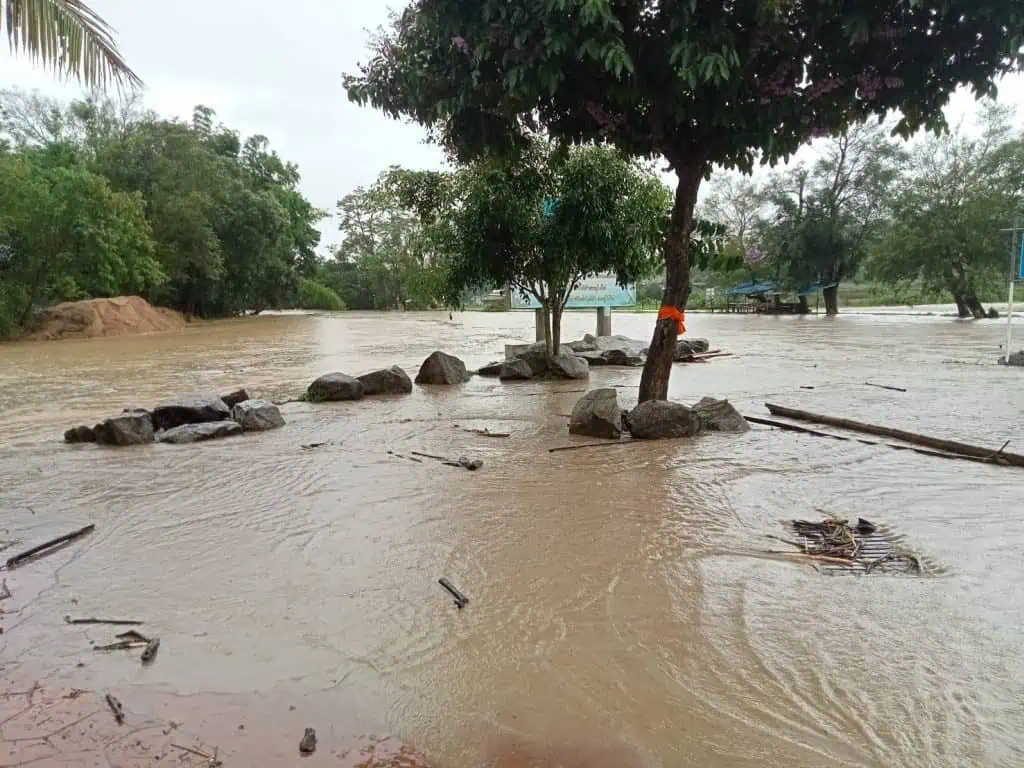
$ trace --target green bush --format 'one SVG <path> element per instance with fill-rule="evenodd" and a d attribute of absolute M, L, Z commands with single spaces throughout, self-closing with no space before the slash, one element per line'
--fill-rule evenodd
<path fill-rule="evenodd" d="M 304 309 L 313 309 L 333 311 L 342 311 L 346 309 L 346 305 L 334 290 L 314 280 L 308 279 L 301 279 L 298 284 L 297 295 L 297 307 Z"/>

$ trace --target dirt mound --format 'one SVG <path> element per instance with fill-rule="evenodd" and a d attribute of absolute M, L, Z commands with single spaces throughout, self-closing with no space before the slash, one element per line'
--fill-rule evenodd
<path fill-rule="evenodd" d="M 169 309 L 153 307 L 145 299 L 135 296 L 127 296 L 62 303 L 47 309 L 43 312 L 36 328 L 27 338 L 39 340 L 51 340 L 73 338 L 90 338 L 140 334 L 177 330 L 186 326 L 184 315 Z"/>

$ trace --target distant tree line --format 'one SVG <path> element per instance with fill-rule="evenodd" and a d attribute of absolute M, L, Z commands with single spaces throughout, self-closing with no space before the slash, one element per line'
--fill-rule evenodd
<path fill-rule="evenodd" d="M 0 332 L 29 322 L 35 307 L 57 301 L 131 293 L 190 314 L 206 316 L 258 311 L 295 303 L 301 281 L 317 273 L 318 222 L 325 216 L 300 193 L 298 168 L 271 149 L 265 136 L 242 138 L 238 132 L 218 123 L 213 109 L 197 106 L 190 122 L 160 118 L 134 98 L 118 101 L 91 97 L 65 104 L 18 90 L 0 92 Z"/>
<path fill-rule="evenodd" d="M 828 312 L 837 312 L 839 283 L 855 277 L 889 286 L 893 297 L 916 295 L 955 301 L 961 317 L 985 317 L 981 299 L 1004 287 L 1008 276 L 1010 243 L 1006 228 L 1017 225 L 1024 213 L 1024 132 L 1014 126 L 1012 109 L 989 101 L 983 104 L 976 124 L 961 124 L 938 136 L 924 136 L 908 144 L 891 136 L 889 124 L 858 124 L 832 138 L 821 139 L 813 145 L 814 162 L 797 164 L 760 180 L 731 173 L 715 174 L 701 209 L 703 215 L 726 226 L 729 239 L 711 270 L 743 279 L 771 279 L 792 290 L 820 285 Z"/>

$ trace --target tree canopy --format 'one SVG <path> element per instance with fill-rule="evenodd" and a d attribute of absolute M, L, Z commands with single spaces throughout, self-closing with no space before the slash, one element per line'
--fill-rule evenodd
<path fill-rule="evenodd" d="M 700 182 L 714 165 L 749 171 L 757 159 L 771 163 L 787 157 L 809 138 L 836 133 L 861 120 L 900 109 L 899 131 L 907 136 L 920 127 L 940 128 L 943 108 L 954 89 L 966 83 L 980 96 L 995 92 L 995 78 L 1018 67 L 1024 34 L 1024 0 L 821 0 L 813 3 L 800 0 L 480 0 L 414 0 L 372 43 L 371 61 L 346 80 L 349 97 L 398 117 L 408 117 L 430 127 L 453 152 L 463 156 L 489 149 L 508 150 L 523 146 L 527 136 L 538 129 L 564 142 L 608 141 L 632 155 L 665 157 L 680 179 L 664 249 L 666 273 L 665 305 L 683 309 L 689 290 L 688 237 Z M 674 322 L 658 322 L 641 384 L 640 399 L 666 398 L 676 333 Z"/>
<path fill-rule="evenodd" d="M 6 326 L 25 323 L 35 306 L 45 302 L 138 293 L 155 302 L 198 315 L 221 315 L 287 305 L 295 300 L 299 278 L 311 278 L 319 266 L 315 250 L 321 236 L 315 225 L 324 215 L 298 191 L 299 169 L 279 157 L 262 135 L 242 140 L 236 131 L 214 123 L 214 111 L 199 106 L 191 122 L 161 119 L 133 98 L 118 102 L 94 97 L 65 104 L 17 90 L 0 92 L 0 273 Z"/>
<path fill-rule="evenodd" d="M 461 167 L 456 173 L 398 173 L 393 177 L 405 200 L 430 222 L 429 237 L 445 276 L 444 297 L 450 304 L 458 304 L 465 289 L 505 286 L 534 301 L 546 313 L 546 340 L 551 353 L 558 351 L 561 314 L 571 293 L 583 278 L 613 272 L 621 285 L 653 272 L 670 204 L 670 193 L 651 171 L 628 159 L 614 148 L 591 146 L 561 151 L 539 138 L 526 147 L 515 163 L 490 156 Z"/>

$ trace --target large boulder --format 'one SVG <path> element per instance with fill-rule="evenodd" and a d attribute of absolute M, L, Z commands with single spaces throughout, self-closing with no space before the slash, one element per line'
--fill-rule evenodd
<path fill-rule="evenodd" d="M 149 412 L 140 409 L 124 412 L 117 416 L 107 419 L 92 430 L 98 444 L 122 446 L 151 443 L 154 439 L 154 427 L 152 418 Z"/>
<path fill-rule="evenodd" d="M 278 407 L 269 401 L 249 399 L 237 404 L 232 409 L 232 419 L 240 425 L 246 431 L 261 431 L 273 429 L 284 426 L 286 423 Z"/>
<path fill-rule="evenodd" d="M 691 437 L 700 433 L 702 426 L 700 417 L 695 411 L 680 403 L 656 400 L 649 400 L 638 405 L 628 413 L 628 422 L 632 436 L 637 439 L 657 439 Z"/>
<path fill-rule="evenodd" d="M 749 431 L 750 427 L 746 420 L 728 400 L 705 397 L 693 406 L 693 410 L 699 415 L 703 428 L 707 430 L 735 433 L 741 433 Z"/>
<path fill-rule="evenodd" d="M 363 384 L 357 379 L 342 373 L 335 372 L 322 375 L 308 386 L 305 399 L 312 402 L 361 400 L 364 395 Z"/>
<path fill-rule="evenodd" d="M 587 333 L 582 340 L 572 342 L 568 345 L 574 353 L 587 352 L 605 352 L 613 350 L 619 351 L 632 358 L 638 357 L 642 358 L 646 356 L 647 348 L 647 343 L 642 341 L 619 335 L 609 336 L 595 336 Z"/>
<path fill-rule="evenodd" d="M 188 396 L 158 405 L 152 412 L 152 424 L 155 430 L 166 430 L 186 424 L 192 424 L 227 420 L 230 416 L 230 410 L 223 400 L 216 396 L 200 396 Z"/>
<path fill-rule="evenodd" d="M 484 377 L 496 377 L 500 376 L 501 368 L 508 361 L 496 361 L 487 364 L 479 369 L 478 369 L 477 374 Z"/>
<path fill-rule="evenodd" d="M 499 377 L 502 381 L 521 380 L 530 380 L 533 376 L 533 372 L 530 364 L 525 359 L 517 359 L 504 362 L 500 370 Z"/>
<path fill-rule="evenodd" d="M 391 394 L 404 394 L 411 393 L 413 389 L 413 383 L 405 371 L 396 365 L 386 369 L 382 369 L 361 375 L 357 377 L 362 386 L 365 395 Z"/>
<path fill-rule="evenodd" d="M 618 439 L 622 432 L 622 413 L 618 405 L 616 389 L 604 388 L 588 392 L 577 401 L 570 419 L 569 430 L 571 434 L 582 435 L 610 439 Z"/>
<path fill-rule="evenodd" d="M 573 379 L 585 379 L 589 377 L 589 365 L 585 359 L 571 355 L 558 355 L 550 359 L 550 371 L 552 376 L 560 378 Z"/>
<path fill-rule="evenodd" d="M 239 389 L 221 397 L 221 399 L 229 409 L 233 409 L 238 404 L 251 399 L 245 389 Z"/>
<path fill-rule="evenodd" d="M 440 351 L 436 351 L 427 357 L 421 366 L 415 380 L 417 384 L 449 385 L 460 384 L 468 381 L 469 377 L 465 364 L 458 358 Z"/>
<path fill-rule="evenodd" d="M 684 360 L 691 357 L 695 354 L 703 353 L 708 351 L 710 347 L 709 343 L 706 339 L 697 338 L 693 339 L 682 339 L 677 341 L 675 350 L 674 359 L 676 361 Z"/>
<path fill-rule="evenodd" d="M 69 429 L 64 432 L 64 441 L 70 443 L 75 443 L 96 442 L 96 437 L 93 429 L 85 425 L 81 425 Z"/>
<path fill-rule="evenodd" d="M 193 443 L 242 434 L 244 430 L 240 424 L 233 420 L 182 425 L 157 434 L 158 442 L 173 444 L 182 444 Z"/>

